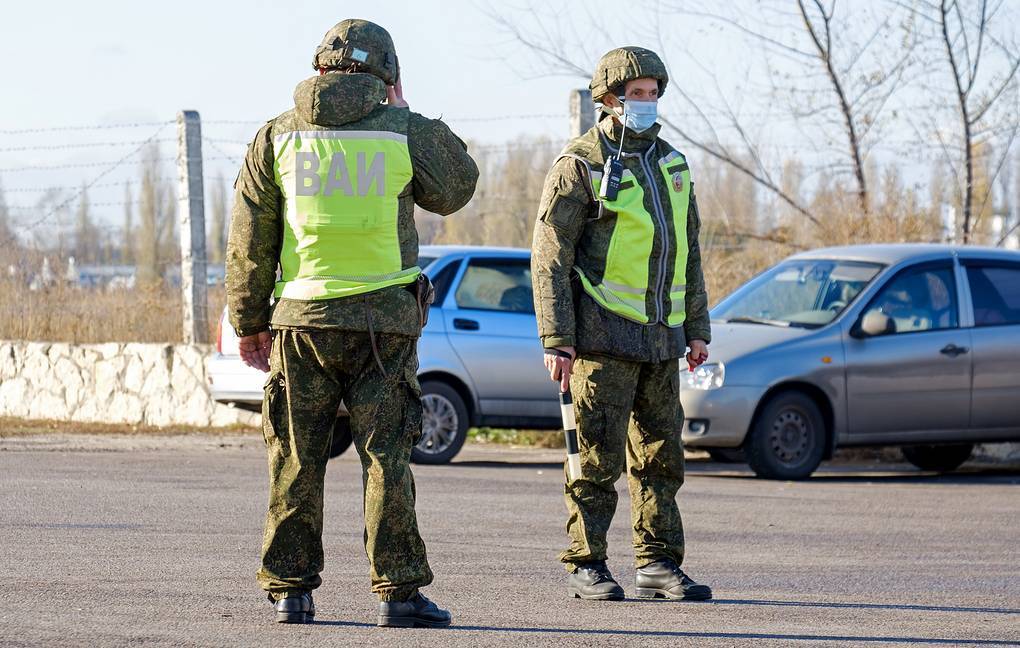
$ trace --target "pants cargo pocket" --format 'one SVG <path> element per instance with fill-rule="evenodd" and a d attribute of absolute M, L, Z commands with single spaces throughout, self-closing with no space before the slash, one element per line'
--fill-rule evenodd
<path fill-rule="evenodd" d="M 405 405 L 404 432 L 412 438 L 412 446 L 417 445 L 423 437 L 422 394 L 421 386 L 417 377 L 417 367 L 409 364 L 405 368 L 402 382 L 408 391 L 407 399 Z"/>
<path fill-rule="evenodd" d="M 274 443 L 279 445 L 282 456 L 288 456 L 290 451 L 289 439 L 284 434 L 285 430 L 282 424 L 281 411 L 286 399 L 286 381 L 281 373 L 273 373 L 264 385 L 264 396 L 262 408 L 262 423 L 264 439 L 267 446 L 271 448 Z"/>

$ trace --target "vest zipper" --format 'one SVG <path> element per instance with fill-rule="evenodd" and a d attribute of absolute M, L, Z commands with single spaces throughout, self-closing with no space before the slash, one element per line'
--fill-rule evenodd
<path fill-rule="evenodd" d="M 660 250 L 658 275 L 656 285 L 656 323 L 662 321 L 662 313 L 663 293 L 665 280 L 666 256 L 669 250 L 668 229 L 663 210 L 657 184 L 657 179 L 652 175 L 651 168 L 645 157 L 655 149 L 654 143 L 645 154 L 639 154 L 639 160 L 651 186 L 656 218 L 661 228 L 662 245 Z"/>

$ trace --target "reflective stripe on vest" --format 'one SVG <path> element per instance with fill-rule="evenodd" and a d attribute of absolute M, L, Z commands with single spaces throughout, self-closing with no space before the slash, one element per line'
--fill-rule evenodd
<path fill-rule="evenodd" d="M 585 291 L 604 308 L 624 318 L 644 324 L 657 323 L 651 320 L 657 314 L 648 312 L 647 301 L 650 292 L 657 293 L 649 275 L 649 271 L 655 234 L 655 217 L 646 210 L 644 205 L 645 191 L 631 171 L 625 169 L 621 177 L 620 190 L 615 201 L 601 201 L 605 209 L 616 213 L 616 220 L 606 257 L 605 271 L 599 284 L 592 282 L 580 267 L 575 267 Z M 664 217 L 672 219 L 676 239 L 670 245 L 675 264 L 673 276 L 659 278 L 659 282 L 666 282 L 662 291 L 670 306 L 665 322 L 668 326 L 677 327 L 685 321 L 686 271 L 688 253 L 687 222 L 691 184 L 689 169 L 682 155 L 674 151 L 657 162 L 665 180 L 668 202 L 671 211 Z M 600 173 L 593 173 L 586 161 L 594 192 L 597 197 L 602 178 Z"/>
<path fill-rule="evenodd" d="M 280 256 L 281 278 L 276 284 L 275 297 L 302 300 L 321 300 L 360 294 L 414 281 L 421 272 L 419 267 L 403 268 L 398 233 L 398 196 L 412 179 L 413 172 L 405 134 L 380 131 L 294 131 L 274 137 L 275 160 L 273 173 L 284 197 L 284 222 L 283 243 Z"/>

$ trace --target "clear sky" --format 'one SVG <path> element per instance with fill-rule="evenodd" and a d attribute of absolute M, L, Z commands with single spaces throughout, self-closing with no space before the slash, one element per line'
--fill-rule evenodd
<path fill-rule="evenodd" d="M 87 2 L 57 1 L 5 3 L 0 42 L 0 80 L 5 88 L 0 115 L 4 129 L 83 123 L 162 120 L 172 118 L 177 108 L 198 108 L 207 119 L 263 120 L 289 108 L 294 84 L 312 74 L 311 57 L 326 30 L 345 17 L 364 17 L 385 26 L 393 35 L 401 61 L 405 93 L 413 109 L 431 116 L 445 115 L 453 124 L 457 117 L 491 117 L 522 113 L 566 113 L 566 87 L 563 79 L 524 79 L 494 48 L 494 41 L 502 38 L 480 8 L 487 5 L 463 0 L 353 3 L 355 16 L 344 14 L 343 3 L 292 0 L 287 2 L 178 0 L 174 2 L 146 2 L 110 0 Z M 522 131 L 547 128 L 552 124 L 521 119 L 484 125 L 458 124 L 467 136 L 503 139 Z"/>
<path fill-rule="evenodd" d="M 569 89 L 588 85 L 586 78 L 544 75 L 527 52 L 496 25 L 487 12 L 497 12 L 523 27 L 536 42 L 558 42 L 557 34 L 545 34 L 530 19 L 525 0 L 377 0 L 371 3 L 341 3 L 312 0 L 265 1 L 175 0 L 171 2 L 39 0 L 3 3 L 0 25 L 0 178 L 16 220 L 36 217 L 35 205 L 45 187 L 70 187 L 71 196 L 83 182 L 96 182 L 89 194 L 94 213 L 107 224 L 120 223 L 125 181 L 138 179 L 137 155 L 113 169 L 111 163 L 131 154 L 142 140 L 154 136 L 160 141 L 168 175 L 172 178 L 175 128 L 171 123 L 179 109 L 196 109 L 202 114 L 207 178 L 234 178 L 246 143 L 262 122 L 291 107 L 293 86 L 310 75 L 313 51 L 329 27 L 346 17 L 364 17 L 385 26 L 393 35 L 400 58 L 405 95 L 413 110 L 444 119 L 464 138 L 492 145 L 526 134 L 565 139 L 568 134 L 567 105 Z M 733 109 L 745 116 L 749 137 L 763 145 L 773 169 L 790 157 L 830 161 L 847 152 L 837 117 L 822 137 L 789 121 L 790 111 L 774 110 L 776 95 L 761 71 L 770 61 L 709 21 L 674 10 L 658 16 L 670 3 L 600 0 L 549 2 L 538 5 L 566 41 L 583 43 L 583 53 L 571 48 L 567 55 L 592 67 L 599 54 L 625 43 L 663 49 L 671 70 L 671 84 L 709 93 L 718 88 L 729 97 L 724 107 L 683 102 L 675 90 L 665 96 L 663 109 L 679 124 L 693 123 L 698 111 Z M 913 88 L 900 105 L 885 108 L 883 136 L 873 136 L 872 157 L 900 162 L 909 181 L 924 182 L 930 173 L 933 148 L 907 123 L 911 104 L 932 103 L 932 96 Z M 887 5 L 873 0 L 855 0 L 838 6 L 858 19 L 865 13 L 881 16 Z M 825 84 L 818 71 L 777 67 L 780 80 L 801 77 Z M 785 43 L 805 36 L 795 20 L 771 33 Z M 137 128 L 61 129 L 68 126 L 126 124 Z M 1004 25 L 1020 12 L 1016 3 L 1006 2 Z M 863 30 L 838 36 L 866 40 L 869 32 Z M 585 30 L 592 17 L 605 29 Z M 697 167 L 698 151 L 688 151 Z M 932 71 L 944 62 L 932 59 Z"/>
<path fill-rule="evenodd" d="M 106 166 L 24 170 L 25 166 L 77 165 L 117 160 L 135 147 L 131 143 L 150 137 L 157 127 L 23 133 L 10 131 L 71 126 L 173 121 L 179 108 L 197 109 L 205 122 L 203 134 L 217 141 L 220 151 L 205 146 L 207 178 L 221 172 L 232 180 L 238 164 L 226 158 L 243 156 L 244 145 L 262 122 L 291 107 L 293 86 L 313 73 L 311 62 L 314 50 L 329 27 L 347 17 L 363 17 L 385 26 L 393 35 L 401 61 L 404 90 L 412 109 L 432 117 L 443 116 L 462 137 L 497 143 L 527 132 L 566 138 L 568 89 L 583 83 L 563 78 L 526 78 L 533 70 L 517 70 L 493 42 L 502 38 L 478 4 L 464 0 L 354 3 L 180 0 L 169 2 L 51 0 L 46 2 L 4 3 L 0 32 L 0 178 L 16 216 L 28 213 L 45 186 L 77 186 L 104 171 Z M 89 194 L 99 216 L 118 223 L 122 207 L 108 204 L 123 200 L 122 180 L 138 178 L 137 165 L 131 162 L 109 173 Z M 173 125 L 160 132 L 165 156 L 173 157 Z M 348 16 L 345 5 L 357 8 Z M 80 146 L 93 143 L 111 146 Z"/>

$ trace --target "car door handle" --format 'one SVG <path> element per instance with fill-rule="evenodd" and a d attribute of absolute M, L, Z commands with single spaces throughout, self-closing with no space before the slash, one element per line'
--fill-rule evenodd
<path fill-rule="evenodd" d="M 479 322 L 475 320 L 459 318 L 455 318 L 453 321 L 454 328 L 461 330 L 466 330 L 475 331 L 480 329 Z"/>
<path fill-rule="evenodd" d="M 960 355 L 968 352 L 968 347 L 961 347 L 951 343 L 941 349 L 940 353 L 954 358 Z"/>

